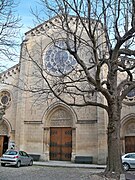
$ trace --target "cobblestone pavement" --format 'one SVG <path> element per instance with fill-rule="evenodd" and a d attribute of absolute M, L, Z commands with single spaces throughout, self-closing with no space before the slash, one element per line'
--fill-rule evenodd
<path fill-rule="evenodd" d="M 83 168 L 70 168 L 56 167 L 52 167 L 34 166 L 26 166 L 18 168 L 11 166 L 8 166 L 4 167 L 0 167 L 0 180 L 91 180 L 89 176 L 93 173 L 99 173 L 104 170 L 95 169 Z M 94 179 L 97 180 L 97 178 Z"/>

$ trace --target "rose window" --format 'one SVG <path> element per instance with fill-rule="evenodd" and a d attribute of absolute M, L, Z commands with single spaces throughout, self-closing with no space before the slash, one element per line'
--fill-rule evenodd
<path fill-rule="evenodd" d="M 67 49 L 66 43 L 63 41 L 61 40 L 55 43 L 56 44 L 51 44 L 46 50 L 44 56 L 44 62 L 45 68 L 49 74 L 53 75 L 58 76 L 64 75 L 70 73 L 74 68 L 77 63 L 76 62 L 75 58 L 71 55 L 70 54 L 66 49 Z"/>

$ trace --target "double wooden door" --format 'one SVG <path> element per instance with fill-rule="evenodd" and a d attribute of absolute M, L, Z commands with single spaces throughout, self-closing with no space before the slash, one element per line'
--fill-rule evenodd
<path fill-rule="evenodd" d="M 125 139 L 125 153 L 134 152 L 135 152 L 135 136 L 126 136 Z"/>
<path fill-rule="evenodd" d="M 50 129 L 50 160 L 56 160 L 65 161 L 69 161 L 71 160 L 72 144 L 72 129 L 69 127 L 55 128 L 55 127 Z"/>

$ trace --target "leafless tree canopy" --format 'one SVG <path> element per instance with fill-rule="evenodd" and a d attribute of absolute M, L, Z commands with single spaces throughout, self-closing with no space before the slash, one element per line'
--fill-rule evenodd
<path fill-rule="evenodd" d="M 18 31 L 20 27 L 19 23 L 20 19 L 16 13 L 15 10 L 16 6 L 17 8 L 17 3 L 13 0 L 1 0 L 0 3 L 0 58 L 1 56 L 0 62 L 0 66 L 1 68 L 6 66 L 6 60 L 11 60 L 12 62 L 17 54 L 16 51 L 16 47 L 18 46 L 17 41 L 17 37 Z"/>
<path fill-rule="evenodd" d="M 66 0 L 52 0 L 54 1 L 40 0 L 44 8 L 40 11 L 43 16 L 39 16 L 39 13 L 33 13 L 40 23 L 44 14 L 50 18 L 57 16 L 60 22 L 58 23 L 51 21 L 53 26 L 54 26 L 60 30 L 60 32 L 64 32 L 64 37 L 62 33 L 58 35 L 59 39 L 64 39 L 66 46 L 63 50 L 67 50 L 72 57 L 77 61 L 78 68 L 73 67 L 72 77 L 63 73 L 63 76 L 54 78 L 50 76 L 44 77 L 44 67 L 38 66 L 43 77 L 51 90 L 55 96 L 63 101 L 62 95 L 65 95 L 69 97 L 70 101 L 66 101 L 67 104 L 80 106 L 91 105 L 99 106 L 106 109 L 108 112 L 108 106 L 95 101 L 93 95 L 99 92 L 105 97 L 107 101 L 111 102 L 114 97 L 121 103 L 128 93 L 135 88 L 134 77 L 134 72 L 135 64 L 134 57 L 135 53 L 134 48 L 135 16 L 135 2 L 130 0 L 122 0 L 118 1 L 114 0 L 107 1 L 103 0 L 89 1 L 91 0 L 72 0 L 74 1 Z M 50 37 L 55 46 L 58 46 L 56 37 L 47 33 L 44 34 Z M 104 67 L 107 71 L 106 76 L 101 79 Z M 72 20 L 74 21 L 74 26 L 69 22 Z M 123 74 L 124 74 L 123 78 L 119 79 Z"/>

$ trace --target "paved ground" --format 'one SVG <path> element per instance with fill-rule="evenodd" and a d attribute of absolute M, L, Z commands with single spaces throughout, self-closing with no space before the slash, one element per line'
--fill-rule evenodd
<path fill-rule="evenodd" d="M 133 171 L 128 171 L 126 175 L 126 180 L 135 180 L 135 172 Z"/>
<path fill-rule="evenodd" d="M 99 172 L 102 171 L 100 172 L 104 171 L 104 170 L 106 166 L 104 165 L 88 164 L 78 164 L 74 163 L 67 161 L 69 162 L 59 161 L 54 161 L 42 162 L 38 161 L 33 163 L 36 165 L 38 165 L 50 167 L 66 167 L 70 168 L 68 167 L 73 168 L 86 168 L 90 169 L 91 173 L 93 170 L 93 173 L 96 168 L 98 173 L 99 170 Z M 135 180 L 135 170 L 131 170 L 127 172 L 126 176 L 123 177 L 126 177 L 121 179 L 123 180 Z M 95 176 L 94 177 L 90 176 L 90 180 L 97 179 L 99 180 L 99 178 Z M 103 180 L 102 178 L 101 180 Z"/>
<path fill-rule="evenodd" d="M 0 180 L 112 180 L 114 179 L 100 178 L 99 179 L 98 173 L 103 172 L 105 167 L 106 166 L 95 165 L 91 164 L 77 164 L 69 162 L 70 163 L 64 162 L 59 162 L 51 161 L 49 162 L 34 162 L 34 165 L 32 166 L 25 166 L 18 168 L 16 168 L 12 166 L 0 167 Z M 135 170 L 130 170 L 132 171 L 128 171 L 126 176 L 126 180 L 135 180 Z"/>
<path fill-rule="evenodd" d="M 87 168 L 79 168 L 55 167 L 37 166 L 26 166 L 18 168 L 13 167 L 9 166 L 11 167 L 5 166 L 7 167 L 0 167 L 0 180 L 90 180 L 90 178 L 89 178 L 92 173 L 97 173 L 103 171 L 98 169 L 93 169 L 91 170 Z M 95 176 L 95 180 L 97 180 L 96 178 Z"/>

